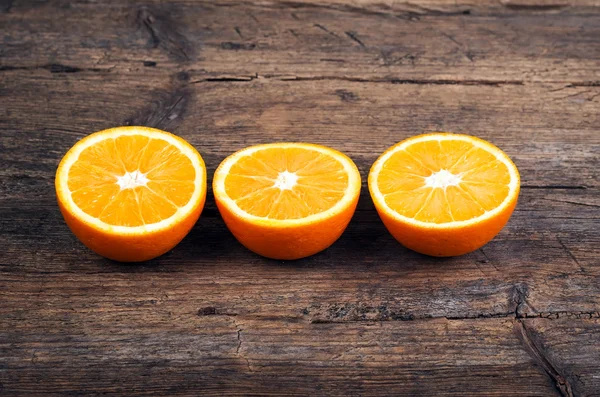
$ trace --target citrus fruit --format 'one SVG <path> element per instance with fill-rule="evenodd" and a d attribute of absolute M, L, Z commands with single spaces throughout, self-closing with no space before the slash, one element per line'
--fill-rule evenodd
<path fill-rule="evenodd" d="M 263 256 L 276 259 L 297 259 L 314 254 L 328 247 L 338 239 L 347 226 L 355 210 L 360 193 L 361 179 L 357 167 L 347 156 L 331 148 L 307 143 L 275 143 L 249 147 L 235 153 L 224 160 L 215 172 L 213 188 L 218 208 L 226 224 L 234 236 L 248 249 Z"/>
<path fill-rule="evenodd" d="M 432 133 L 413 137 L 396 144 L 381 155 L 372 166 L 368 179 L 369 189 L 376 208 L 383 222 L 392 235 L 403 245 L 420 253 L 435 256 L 452 256 L 465 254 L 481 247 L 493 238 L 504 227 L 516 205 L 520 187 L 520 178 L 517 168 L 506 154 L 490 143 L 469 135 L 445 133 Z"/>
<path fill-rule="evenodd" d="M 61 160 L 56 174 L 55 185 L 58 203 L 66 222 L 75 235 L 89 248 L 102 256 L 119 261 L 132 262 L 148 260 L 167 252 L 183 239 L 198 219 L 204 204 L 206 193 L 206 174 L 204 162 L 198 152 L 189 144 L 179 137 L 157 129 L 142 127 L 118 127 L 91 134 L 74 145 Z"/>

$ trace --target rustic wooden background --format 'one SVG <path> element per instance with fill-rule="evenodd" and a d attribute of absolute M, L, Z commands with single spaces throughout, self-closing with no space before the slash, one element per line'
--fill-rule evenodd
<path fill-rule="evenodd" d="M 212 1 L 1 1 L 0 9 L 0 396 L 85 395 L 193 396 L 198 394 L 509 396 L 600 396 L 600 1 L 552 0 L 540 3 L 533 0 L 430 0 L 418 3 L 382 0 Z M 359 165 L 364 181 L 358 210 L 346 233 L 333 247 L 311 258 L 292 262 L 271 261 L 252 254 L 237 243 L 224 226 L 210 193 L 203 215 L 188 237 L 171 252 L 146 264 L 126 265 L 104 260 L 83 247 L 65 226 L 55 201 L 53 184 L 56 165 L 71 145 L 93 131 L 125 124 L 159 127 L 183 136 L 201 152 L 211 175 L 221 160 L 233 151 L 252 144 L 284 140 L 323 143 L 345 152 Z M 451 259 L 428 258 L 405 249 L 391 238 L 377 216 L 367 192 L 366 177 L 370 165 L 385 148 L 411 135 L 438 130 L 471 133 L 495 143 L 513 158 L 522 175 L 522 191 L 515 214 L 500 235 L 478 252 Z"/>

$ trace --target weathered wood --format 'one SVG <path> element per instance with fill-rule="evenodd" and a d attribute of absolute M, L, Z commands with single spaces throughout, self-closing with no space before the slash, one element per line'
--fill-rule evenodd
<path fill-rule="evenodd" d="M 593 395 L 600 385 L 598 377 L 597 319 L 554 319 L 516 320 L 508 318 L 467 320 L 382 321 L 335 324 L 319 324 L 271 319 L 252 320 L 234 316 L 189 312 L 181 307 L 166 309 L 160 299 L 150 305 L 114 306 L 101 310 L 61 310 L 48 304 L 43 318 L 33 317 L 31 311 L 13 312 L 6 318 L 14 328 L 4 332 L 3 348 L 6 371 L 4 392 L 8 395 L 37 394 L 41 382 L 46 394 L 79 394 L 126 393 L 140 395 L 176 395 L 269 393 L 301 395 L 319 393 L 345 395 L 352 393 L 375 395 L 491 395 L 508 396 Z M 41 320 L 48 329 L 42 334 L 34 332 Z"/>
<path fill-rule="evenodd" d="M 275 320 L 248 320 L 218 315 L 199 316 L 194 312 L 166 309 L 160 300 L 150 306 L 114 307 L 107 310 L 53 310 L 47 307 L 44 318 L 31 318 L 30 313 L 16 314 L 8 320 L 15 326 L 4 339 L 5 363 L 9 375 L 19 375 L 6 379 L 5 392 L 26 394 L 38 391 L 37 383 L 42 381 L 46 392 L 93 393 L 130 391 L 137 395 L 176 395 L 213 394 L 219 391 L 286 394 L 301 395 L 320 393 L 343 395 L 350 393 L 366 393 L 374 395 L 522 395 L 522 391 L 539 396 L 558 395 L 552 381 L 523 347 L 513 330 L 513 321 L 509 319 L 416 321 L 412 322 L 378 322 L 335 324 L 315 324 Z M 43 335 L 31 331 L 42 320 L 49 331 Z M 132 311 L 144 316 L 131 316 Z"/>
<path fill-rule="evenodd" d="M 600 5 L 597 1 L 544 3 L 487 1 L 480 4 L 455 4 L 449 1 L 416 3 L 361 1 L 348 4 L 340 1 L 326 2 L 188 2 L 183 0 L 172 2 L 88 2 L 14 3 L 8 12 L 0 15 L 0 23 L 9 34 L 4 36 L 1 68 L 5 70 L 39 68 L 69 72 L 83 71 L 133 73 L 148 67 L 175 70 L 195 69 L 208 78 L 248 78 L 273 75 L 294 78 L 319 78 L 410 81 L 444 83 L 466 82 L 522 84 L 537 81 L 582 85 L 597 84 L 600 53 L 597 38 L 600 33 Z"/>
<path fill-rule="evenodd" d="M 600 87 L 557 87 L 550 85 L 512 86 L 367 83 L 340 81 L 280 81 L 276 79 L 259 79 L 248 82 L 210 82 L 199 80 L 193 72 L 171 74 L 160 71 L 146 71 L 135 76 L 117 73 L 52 74 L 47 71 L 12 71 L 3 73 L 3 89 L 7 98 L 19 96 L 20 100 L 8 101 L 2 110 L 6 121 L 1 128 L 27 132 L 32 152 L 38 155 L 27 167 L 41 166 L 40 161 L 55 166 L 59 158 L 76 140 L 92 131 L 120 124 L 143 124 L 169 129 L 186 138 L 208 157 L 213 168 L 228 154 L 249 144 L 278 140 L 306 140 L 330 145 L 346 152 L 356 161 L 364 176 L 379 153 L 403 138 L 426 131 L 442 130 L 475 134 L 496 144 L 513 157 L 520 170 L 525 188 L 548 187 L 595 188 L 599 185 L 600 137 L 596 130 L 600 120 L 596 111 L 600 100 Z M 15 148 L 23 145 L 21 135 L 9 135 L 3 138 L 4 144 Z M 66 135 L 71 138 L 56 140 L 55 147 L 48 147 L 45 141 Z M 8 160 L 17 160 L 18 152 L 7 152 Z M 30 110 L 35 108 L 40 116 L 32 119 Z"/>
<path fill-rule="evenodd" d="M 0 39 L 0 385 L 0 396 L 50 394 L 212 395 L 216 394 L 375 395 L 595 395 L 600 390 L 598 341 L 600 310 L 600 158 L 598 60 L 600 4 L 590 1 L 569 4 L 527 1 L 465 3 L 437 0 L 414 4 L 332 0 L 321 2 L 291 2 L 123 2 L 8 2 L 0 8 L 0 24 L 7 33 Z M 260 258 L 241 247 L 224 227 L 210 193 L 203 216 L 187 238 L 174 251 L 143 265 L 124 265 L 105 260 L 84 248 L 67 229 L 55 204 L 53 178 L 58 161 L 77 140 L 93 131 L 122 124 L 155 126 L 174 132 L 191 142 L 203 154 L 210 176 L 221 160 L 233 151 L 252 144 L 281 140 L 310 141 L 336 147 L 355 160 L 365 181 L 358 210 L 345 235 L 329 249 L 304 261 L 282 262 Z M 497 144 L 513 158 L 521 173 L 523 189 L 515 214 L 502 232 L 480 251 L 458 258 L 438 259 L 415 254 L 396 243 L 383 227 L 368 196 L 366 178 L 370 165 L 385 148 L 408 136 L 435 129 L 471 133 Z"/>
<path fill-rule="evenodd" d="M 515 324 L 515 333 L 524 344 L 531 355 L 553 380 L 563 395 L 584 396 L 592 396 L 597 395 L 600 388 L 600 350 L 597 343 L 598 331 L 600 320 L 567 316 L 562 316 L 559 320 L 539 319 L 529 319 Z"/>

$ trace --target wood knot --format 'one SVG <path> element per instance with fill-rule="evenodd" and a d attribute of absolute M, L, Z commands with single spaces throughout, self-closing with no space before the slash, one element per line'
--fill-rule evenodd
<path fill-rule="evenodd" d="M 220 47 L 225 50 L 251 50 L 255 49 L 256 45 L 252 43 L 246 43 L 226 42 L 221 42 Z"/>
<path fill-rule="evenodd" d="M 359 99 L 358 95 L 350 91 L 344 89 L 340 89 L 335 91 L 335 95 L 336 95 L 344 102 L 355 102 L 359 101 Z"/>
<path fill-rule="evenodd" d="M 202 308 L 201 307 L 198 311 L 198 316 L 205 316 L 214 315 L 218 314 L 217 308 L 210 306 Z"/>

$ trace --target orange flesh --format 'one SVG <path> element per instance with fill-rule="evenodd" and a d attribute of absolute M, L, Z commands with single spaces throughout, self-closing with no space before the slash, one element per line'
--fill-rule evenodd
<path fill-rule="evenodd" d="M 280 220 L 302 218 L 328 210 L 341 200 L 348 185 L 348 177 L 342 164 L 332 157 L 318 151 L 305 148 L 268 148 L 259 150 L 248 156 L 242 157 L 232 166 L 224 182 L 227 195 L 234 200 L 239 208 L 251 215 Z M 293 174 L 297 179 L 286 188 L 277 187 L 277 181 L 282 179 L 282 174 L 286 175 Z"/>
<path fill-rule="evenodd" d="M 111 138 L 99 142 L 83 150 L 77 160 L 71 167 L 68 174 L 68 186 L 75 204 L 87 214 L 110 225 L 132 227 L 156 223 L 168 218 L 189 201 L 195 189 L 194 183 L 196 172 L 189 158 L 180 152 L 178 148 L 162 139 L 153 139 L 140 135 L 124 135 L 115 139 Z M 121 188 L 118 182 L 119 178 L 137 171 L 144 175 L 147 181 L 144 185 Z"/>
<path fill-rule="evenodd" d="M 499 206 L 506 198 L 509 192 L 510 175 L 507 167 L 492 154 L 468 142 L 460 140 L 430 140 L 415 143 L 394 153 L 386 162 L 378 175 L 377 182 L 380 191 L 383 195 L 386 203 L 390 208 L 402 215 L 419 221 L 433 223 L 443 223 L 468 220 L 479 216 Z M 425 179 L 443 170 L 459 178 L 459 182 L 443 187 L 428 187 Z"/>

